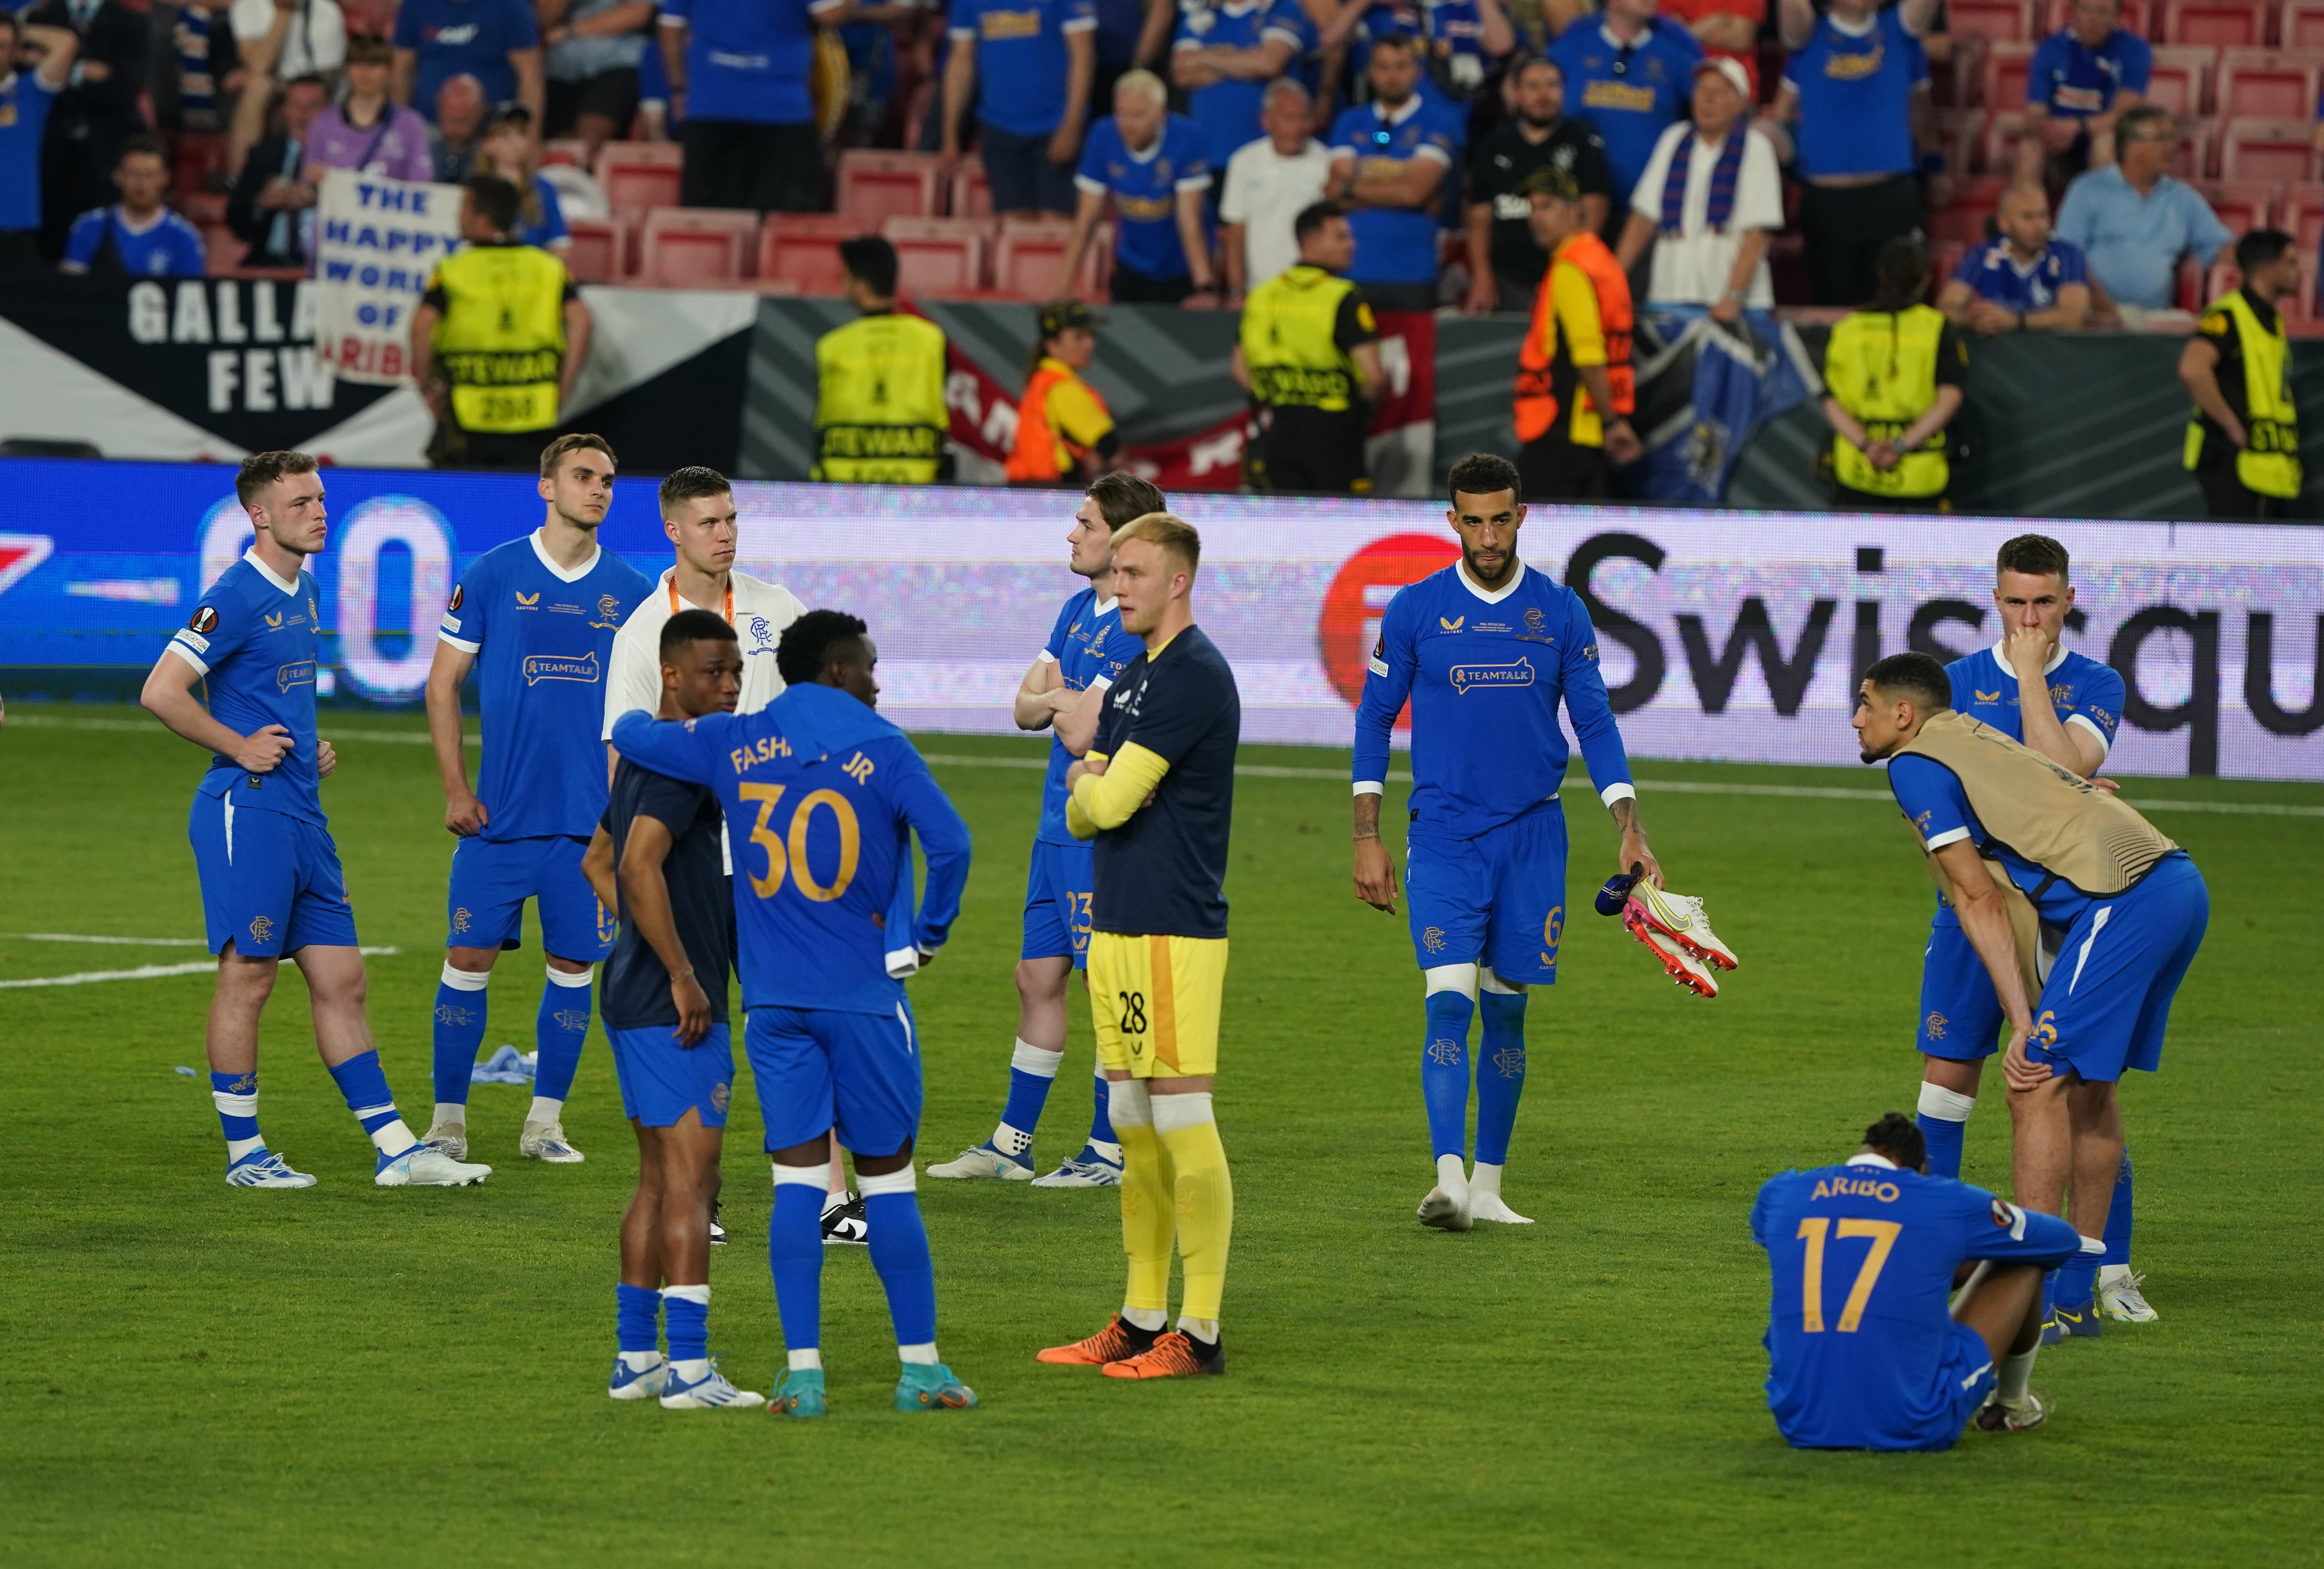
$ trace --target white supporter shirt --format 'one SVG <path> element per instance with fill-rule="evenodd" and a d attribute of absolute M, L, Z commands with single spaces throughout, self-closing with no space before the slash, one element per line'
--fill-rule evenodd
<path fill-rule="evenodd" d="M 1661 231 L 1664 187 L 1679 139 L 1694 134 L 1691 123 L 1681 121 L 1664 132 L 1632 197 L 1632 209 L 1657 227 L 1647 304 L 1683 303 L 1708 306 L 1718 303 L 1727 292 L 1736 256 L 1748 230 L 1781 230 L 1784 221 L 1780 172 L 1773 144 L 1756 132 L 1747 133 L 1729 220 L 1724 233 L 1711 231 L 1708 218 L 1711 181 L 1725 141 L 1706 146 L 1698 139 L 1692 152 L 1681 213 L 1681 234 L 1675 238 Z M 1763 255 L 1748 284 L 1744 303 L 1748 309 L 1772 309 L 1774 303 L 1769 266 Z"/>
<path fill-rule="evenodd" d="M 1299 155 L 1286 159 L 1277 152 L 1270 139 L 1263 137 L 1239 149 L 1231 158 L 1221 193 L 1220 214 L 1222 222 L 1243 225 L 1246 262 L 1246 291 L 1288 270 L 1299 258 L 1292 225 L 1299 211 L 1322 198 L 1333 157 L 1324 143 L 1311 137 Z"/>

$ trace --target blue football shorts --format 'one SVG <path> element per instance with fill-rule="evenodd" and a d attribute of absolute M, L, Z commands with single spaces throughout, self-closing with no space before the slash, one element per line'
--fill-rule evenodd
<path fill-rule="evenodd" d="M 1899 1446 L 1935 1452 L 1950 1449 L 1997 1386 L 1994 1359 L 1981 1334 L 1966 1324 L 1951 1323 L 1947 1346 L 1937 1371 L 1933 1398 L 1938 1412 L 1922 1430 L 1923 1441 Z"/>
<path fill-rule="evenodd" d="M 2128 1069 L 2157 1071 L 2171 1005 L 2206 932 L 2209 906 L 2208 890 L 2192 859 L 2179 852 L 2166 857 L 2130 891 L 2087 908 L 2069 929 L 2036 1008 L 2028 1059 L 2070 1069 L 2089 1082 L 2115 1082 Z"/>
<path fill-rule="evenodd" d="M 521 910 L 527 898 L 535 900 L 546 953 L 567 960 L 594 963 L 607 957 L 619 929 L 615 916 L 604 909 L 581 869 L 588 841 L 563 835 L 493 841 L 475 836 L 459 839 L 454 850 L 448 889 L 447 946 L 512 949 L 521 946 Z"/>
<path fill-rule="evenodd" d="M 1070 956 L 1075 969 L 1086 969 L 1093 891 L 1093 849 L 1090 844 L 1035 843 L 1023 914 L 1023 937 L 1020 959 Z"/>
<path fill-rule="evenodd" d="M 729 1024 L 718 1022 L 692 1048 L 682 1046 L 675 1037 L 676 1025 L 655 1025 L 625 1029 L 607 1027 L 625 1116 L 647 1127 L 664 1128 L 678 1125 L 689 1109 L 697 1111 L 701 1126 L 722 1128 L 725 1125 L 733 1077 L 733 1057 Z"/>
<path fill-rule="evenodd" d="M 890 1015 L 827 1010 L 772 1007 L 752 1009 L 747 1017 L 745 1047 L 766 1126 L 766 1151 L 770 1154 L 819 1139 L 835 1129 L 843 1147 L 863 1155 L 886 1156 L 898 1152 L 917 1134 L 923 1094 L 915 1025 L 908 1003 L 899 1001 Z"/>
<path fill-rule="evenodd" d="M 1919 1052 L 1932 1057 L 1968 1061 L 1979 1060 L 1998 1051 L 2004 1012 L 1989 974 L 1950 906 L 1939 907 L 1925 953 L 1916 1043 Z"/>
<path fill-rule="evenodd" d="M 189 818 L 189 835 L 196 859 L 209 951 L 219 954 L 230 941 L 244 957 L 279 957 L 309 945 L 355 946 L 358 938 L 335 843 L 324 826 L 283 813 L 236 806 L 228 798 L 196 795 Z"/>
<path fill-rule="evenodd" d="M 1443 964 L 1484 963 L 1508 982 L 1554 984 L 1564 913 L 1567 834 L 1561 804 L 1553 797 L 1521 816 L 1471 840 L 1429 835 L 1417 824 L 1408 832 L 1405 899 L 1417 962 L 1424 970 Z"/>

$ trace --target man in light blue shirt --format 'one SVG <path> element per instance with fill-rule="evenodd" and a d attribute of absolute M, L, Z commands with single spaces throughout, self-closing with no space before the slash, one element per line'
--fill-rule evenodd
<path fill-rule="evenodd" d="M 2146 310 L 2168 308 L 2173 303 L 2173 277 L 2181 254 L 2190 254 L 2208 267 L 2235 239 L 2199 193 L 2166 174 L 2179 137 L 2170 114 L 2157 106 L 2142 105 L 2126 112 L 2117 125 L 2118 163 L 2079 176 L 2070 187 L 2060 209 L 2055 236 L 2080 246 L 2086 254 L 2089 275 L 2120 305 Z"/>

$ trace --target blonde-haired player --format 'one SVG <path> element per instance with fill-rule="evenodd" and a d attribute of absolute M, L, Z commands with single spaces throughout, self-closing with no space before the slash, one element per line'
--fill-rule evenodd
<path fill-rule="evenodd" d="M 1223 1372 L 1219 1318 L 1232 1220 L 1232 1185 L 1212 1111 L 1222 997 L 1228 950 L 1224 881 L 1240 706 L 1231 669 L 1195 623 L 1190 597 L 1201 552 L 1197 531 L 1175 515 L 1157 512 L 1133 521 L 1113 534 L 1114 585 L 1123 628 L 1145 644 L 1111 686 L 1090 752 L 1068 771 L 1068 826 L 1077 837 L 1094 839 L 1095 881 L 1088 976 L 1099 1049 L 1109 1083 L 1111 1117 L 1124 1155 L 1120 1193 L 1129 1280 L 1120 1313 L 1095 1335 L 1038 1353 L 1044 1362 L 1102 1366 L 1107 1376 L 1137 1379 Z M 1173 1236 L 1184 1266 L 1183 1298 L 1176 1331 L 1166 1331 Z"/>

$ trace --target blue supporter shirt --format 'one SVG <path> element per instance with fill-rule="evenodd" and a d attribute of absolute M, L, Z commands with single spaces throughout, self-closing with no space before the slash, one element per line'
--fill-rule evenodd
<path fill-rule="evenodd" d="M 2123 89 L 2144 95 L 2148 87 L 2153 60 L 2152 48 L 2144 39 L 2117 27 L 2097 51 L 2088 48 L 2070 28 L 2043 40 L 2034 51 L 2030 64 L 2026 92 L 2028 105 L 2043 105 L 2052 116 L 2084 120 L 2107 111 Z"/>
<path fill-rule="evenodd" d="M 1096 29 L 1095 0 L 951 0 L 947 31 L 954 39 L 975 39 L 979 122 L 1017 137 L 1046 136 L 1055 132 L 1065 116 L 1068 66 L 1065 34 Z"/>
<path fill-rule="evenodd" d="M 536 174 L 533 179 L 534 192 L 540 205 L 541 216 L 540 222 L 524 225 L 519 237 L 521 245 L 548 248 L 569 237 L 569 228 L 562 212 L 556 187 L 543 176 Z"/>
<path fill-rule="evenodd" d="M 809 123 L 814 117 L 809 83 L 816 14 L 835 9 L 841 0 L 661 0 L 661 14 L 688 24 L 687 119 L 791 125 Z"/>
<path fill-rule="evenodd" d="M 2063 1219 L 2025 1211 L 1958 1180 L 1902 1170 L 1877 1157 L 1859 1155 L 1845 1165 L 1778 1174 L 1762 1186 L 1750 1214 L 1751 1235 L 1768 1254 L 1772 1301 L 1765 1343 L 1771 1365 L 1766 1386 L 1770 1409 L 1784 1439 L 1800 1447 L 1946 1450 L 1958 1439 L 1958 1372 L 1948 1377 L 1959 1329 L 1948 1312 L 1954 1273 L 1964 1261 L 1987 1259 L 2054 1267 L 2081 1253 L 2080 1237 Z"/>
<path fill-rule="evenodd" d="M 1414 823 L 1451 837 L 1472 838 L 1518 817 L 1561 790 L 1570 752 L 1557 717 L 1561 702 L 1578 738 L 1593 784 L 1607 800 L 1635 795 L 1626 753 L 1601 677 L 1596 636 L 1582 603 L 1571 590 L 1537 568 L 1521 565 L 1517 580 L 1490 595 L 1472 585 L 1458 562 L 1398 591 L 1385 612 L 1356 715 L 1353 779 L 1359 786 L 1386 780 L 1392 728 L 1408 697 L 1411 703 Z"/>
<path fill-rule="evenodd" d="M 535 533 L 489 549 L 468 567 L 456 586 L 439 631 L 440 641 L 475 657 L 484 749 L 475 793 L 488 813 L 481 837 L 492 841 L 559 835 L 588 839 L 607 804 L 607 764 L 602 735 L 606 678 L 615 631 L 652 586 L 641 574 L 601 546 L 579 570 L 568 573 L 548 558 Z"/>
<path fill-rule="evenodd" d="M 1111 196 L 1115 213 L 1117 262 L 1143 277 L 1158 281 L 1185 277 L 1191 269 L 1176 224 L 1177 193 L 1207 189 L 1213 180 L 1203 151 L 1203 133 L 1193 119 L 1174 114 L 1167 116 L 1157 139 L 1142 152 L 1129 149 L 1113 115 L 1098 120 L 1086 138 L 1075 183 L 1080 190 Z"/>
<path fill-rule="evenodd" d="M 295 580 L 284 580 L 257 558 L 254 549 L 228 568 L 200 597 L 188 624 L 175 633 L 169 649 L 203 675 L 211 716 L 242 736 L 278 724 L 290 734 L 294 744 L 270 773 L 248 774 L 231 758 L 214 754 L 198 794 L 229 800 L 235 808 L 272 811 L 318 825 L 325 822 L 318 794 L 316 671 L 319 648 L 318 590 L 314 577 L 302 569 Z"/>
<path fill-rule="evenodd" d="M 1456 113 L 1435 106 L 1417 91 L 1398 108 L 1385 115 L 1378 102 L 1345 109 L 1334 121 L 1329 140 L 1335 165 L 1352 159 L 1359 176 L 1384 164 L 1396 174 L 1415 159 L 1425 159 L 1447 170 L 1458 169 L 1466 125 Z M 1357 244 L 1354 260 L 1345 275 L 1359 283 L 1434 283 L 1438 275 L 1438 216 L 1426 210 L 1360 208 L 1348 217 Z"/>
<path fill-rule="evenodd" d="M 1240 4 L 1211 5 L 1203 0 L 1179 0 L 1179 18 L 1172 51 L 1208 48 L 1250 50 L 1272 40 L 1288 43 L 1293 51 L 1286 67 L 1288 73 L 1318 47 L 1319 34 L 1298 0 L 1240 0 Z M 1200 128 L 1204 159 L 1213 171 L 1222 173 L 1235 151 L 1265 134 L 1259 118 L 1268 82 L 1226 79 L 1193 91 L 1188 97 L 1188 114 Z"/>
<path fill-rule="evenodd" d="M 1911 95 L 1915 80 L 1926 72 L 1925 53 L 1904 26 L 1898 10 L 1880 10 L 1860 33 L 1843 29 L 1829 14 L 1819 15 L 1809 43 L 1790 56 L 1784 78 L 1799 95 L 1796 171 L 1804 176 L 1911 173 L 1917 166 L 1909 122 Z"/>
<path fill-rule="evenodd" d="M 1565 113 L 1587 121 L 1602 138 L 1617 191 L 1630 192 L 1643 176 L 1663 131 L 1686 113 L 1691 100 L 1693 67 L 1703 52 L 1691 32 L 1674 19 L 1656 17 L 1641 41 L 1628 46 L 1614 40 L 1595 14 L 1576 18 L 1559 36 L 1548 52 L 1565 75 Z"/>
<path fill-rule="evenodd" d="M 517 97 L 516 73 L 508 58 L 510 51 L 539 48 L 540 37 L 535 12 L 527 0 L 401 0 L 392 41 L 396 49 L 417 51 L 412 106 L 433 125 L 438 91 L 445 81 L 462 73 L 475 76 L 482 85 L 486 103 L 493 105 Z"/>
<path fill-rule="evenodd" d="M 1117 600 L 1099 598 L 1094 589 L 1085 588 L 1065 603 L 1042 654 L 1056 664 L 1062 687 L 1067 691 L 1104 690 L 1145 648 L 1140 639 L 1121 630 Z M 1054 736 L 1045 787 L 1042 817 L 1037 842 L 1065 845 L 1078 844 L 1066 826 L 1066 774 L 1076 758 Z"/>
<path fill-rule="evenodd" d="M 58 92 L 42 85 L 32 71 L 17 68 L 0 89 L 0 232 L 34 230 L 41 226 L 41 162 L 45 122 Z"/>
<path fill-rule="evenodd" d="M 2087 261 L 2079 247 L 2067 241 L 2052 240 L 2031 263 L 2020 263 L 2006 240 L 1996 239 L 1965 254 L 1954 274 L 1954 280 L 1969 285 L 1974 296 L 2014 311 L 2034 312 L 2054 308 L 2061 288 L 2070 284 L 2088 284 Z"/>
<path fill-rule="evenodd" d="M 743 1000 L 747 1008 L 786 1007 L 891 1014 L 905 997 L 898 974 L 911 946 L 930 953 L 942 946 L 957 914 L 971 861 L 970 833 L 908 739 L 874 710 L 837 688 L 793 685 L 760 713 L 663 722 L 635 709 L 616 721 L 613 741 L 623 756 L 673 778 L 708 786 L 718 797 L 729 825 Z M 916 914 L 911 904 L 914 832 L 927 863 L 926 887 Z"/>
<path fill-rule="evenodd" d="M 62 260 L 64 271 L 78 272 L 92 269 L 108 236 L 120 266 L 134 277 L 202 277 L 206 270 L 205 248 L 199 231 L 180 215 L 164 208 L 143 231 L 131 228 L 117 205 L 81 214 L 70 229 Z"/>
<path fill-rule="evenodd" d="M 1347 76 L 1360 78 L 1368 69 L 1370 47 L 1375 40 L 1393 35 L 1409 36 L 1420 42 L 1425 67 L 1418 89 L 1436 106 L 1463 108 L 1485 78 L 1495 58 L 1484 52 L 1482 14 L 1475 0 L 1381 0 L 1368 12 L 1350 40 Z"/>

